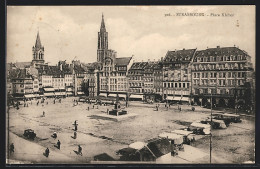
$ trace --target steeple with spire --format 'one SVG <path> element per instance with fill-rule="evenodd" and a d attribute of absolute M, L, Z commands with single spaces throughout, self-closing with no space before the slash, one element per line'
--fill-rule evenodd
<path fill-rule="evenodd" d="M 33 65 L 38 64 L 43 64 L 44 62 L 44 48 L 41 43 L 39 32 L 39 30 L 38 30 L 36 39 L 35 46 L 32 47 L 33 58 L 32 61 Z"/>
<path fill-rule="evenodd" d="M 106 32 L 105 22 L 104 21 L 104 16 L 102 12 L 102 19 L 101 23 L 100 32 L 98 32 L 98 49 L 108 49 L 108 32 Z"/>

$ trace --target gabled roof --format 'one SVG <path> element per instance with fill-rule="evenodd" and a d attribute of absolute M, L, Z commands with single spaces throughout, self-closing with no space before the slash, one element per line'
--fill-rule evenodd
<path fill-rule="evenodd" d="M 120 58 L 116 58 L 115 62 L 116 66 L 127 66 L 130 62 L 132 58 L 133 57 L 122 57 Z"/>
<path fill-rule="evenodd" d="M 195 53 L 196 49 L 184 49 L 182 50 L 172 51 L 168 51 L 164 59 L 164 62 L 182 62 L 187 61 L 185 62 L 189 61 L 187 62 L 191 61 L 194 55 L 194 51 Z"/>
<path fill-rule="evenodd" d="M 14 70 L 10 70 L 8 78 L 13 79 L 18 79 L 16 78 L 20 79 L 27 78 L 31 78 L 32 76 L 26 72 L 28 70 L 24 69 L 12 69 Z"/>
<path fill-rule="evenodd" d="M 80 65 L 76 65 L 75 63 L 74 67 L 75 73 L 78 74 L 84 74 L 82 73 L 86 72 L 84 68 Z"/>
<path fill-rule="evenodd" d="M 27 68 L 31 66 L 31 62 L 17 62 L 13 64 L 18 68 L 21 69 Z"/>
<path fill-rule="evenodd" d="M 134 62 L 131 67 L 130 70 L 143 70 L 144 68 L 148 63 L 149 62 Z"/>

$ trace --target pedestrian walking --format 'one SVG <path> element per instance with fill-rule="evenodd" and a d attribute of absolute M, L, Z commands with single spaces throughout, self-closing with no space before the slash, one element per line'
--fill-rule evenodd
<path fill-rule="evenodd" d="M 61 142 L 58 140 L 57 144 L 57 148 L 60 149 Z"/>
<path fill-rule="evenodd" d="M 94 110 L 94 106 L 93 104 L 93 108 Z"/>
<path fill-rule="evenodd" d="M 52 135 L 52 136 L 55 140 L 57 137 L 57 133 L 55 131 Z"/>
<path fill-rule="evenodd" d="M 45 117 L 45 112 L 43 110 L 43 117 Z"/>
<path fill-rule="evenodd" d="M 75 129 L 73 130 L 77 131 L 77 125 L 75 125 Z"/>
<path fill-rule="evenodd" d="M 82 156 L 82 148 L 79 144 L 78 147 L 78 154 Z"/>
<path fill-rule="evenodd" d="M 45 156 L 48 157 L 50 152 L 48 148 L 48 146 L 45 151 Z"/>
<path fill-rule="evenodd" d="M 89 105 L 88 107 L 88 112 L 89 110 Z"/>
<path fill-rule="evenodd" d="M 77 132 L 75 130 L 74 135 L 74 139 L 78 138 L 77 137 Z"/>
<path fill-rule="evenodd" d="M 14 146 L 13 142 L 10 146 L 10 152 L 11 154 L 14 153 Z"/>

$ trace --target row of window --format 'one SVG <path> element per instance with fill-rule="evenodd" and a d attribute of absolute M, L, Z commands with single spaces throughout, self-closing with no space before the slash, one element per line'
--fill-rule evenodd
<path fill-rule="evenodd" d="M 206 80 L 193 80 L 193 84 L 196 85 L 215 85 L 224 86 L 229 85 L 227 86 L 232 86 L 237 84 L 238 85 L 244 85 L 244 80 L 236 80 L 238 81 L 232 80 L 210 80 L 204 79 Z M 238 83 L 235 83 L 236 82 Z"/>
<path fill-rule="evenodd" d="M 153 91 L 153 89 L 144 89 L 144 93 L 152 93 Z"/>
<path fill-rule="evenodd" d="M 239 96 L 243 96 L 245 93 L 245 91 L 240 89 L 195 89 L 195 94 L 228 94 L 232 95 L 236 93 L 238 97 Z"/>
<path fill-rule="evenodd" d="M 189 88 L 190 87 L 190 83 L 184 82 L 164 82 L 164 87 L 167 88 Z"/>
<path fill-rule="evenodd" d="M 135 83 L 129 83 L 129 86 L 132 87 L 141 87 L 145 84 L 143 83 L 133 82 Z"/>
<path fill-rule="evenodd" d="M 232 56 L 217 56 L 201 57 L 197 57 L 197 59 L 195 59 L 195 62 L 211 62 L 226 61 L 235 61 L 246 60 L 246 57 L 242 55 L 234 55 L 236 56 L 230 55 Z"/>
<path fill-rule="evenodd" d="M 199 65 L 197 64 L 192 66 L 192 69 L 195 70 L 216 70 L 231 69 L 244 69 L 245 65 L 244 63 L 233 63 L 235 64 L 231 63 L 226 63 L 224 64 L 199 64 Z"/>
<path fill-rule="evenodd" d="M 129 92 L 136 93 L 143 93 L 143 90 L 141 89 L 136 89 L 133 88 L 129 89 Z"/>
<path fill-rule="evenodd" d="M 237 77 L 239 78 L 243 78 L 247 75 L 246 74 L 245 72 L 217 72 L 219 73 L 215 72 L 214 73 L 210 72 L 203 72 L 201 73 L 193 73 L 193 77 L 196 78 L 217 78 L 215 77 L 224 78 L 233 78 Z"/>

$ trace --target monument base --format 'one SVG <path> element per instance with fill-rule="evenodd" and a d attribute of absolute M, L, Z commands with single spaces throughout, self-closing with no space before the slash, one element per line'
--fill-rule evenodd
<path fill-rule="evenodd" d="M 136 115 L 137 117 L 137 114 L 133 114 L 135 113 L 121 115 L 119 116 L 106 114 L 102 113 L 102 114 L 93 115 L 90 117 L 95 118 L 106 120 L 118 121 L 122 121 L 127 119 L 134 118 Z"/>

